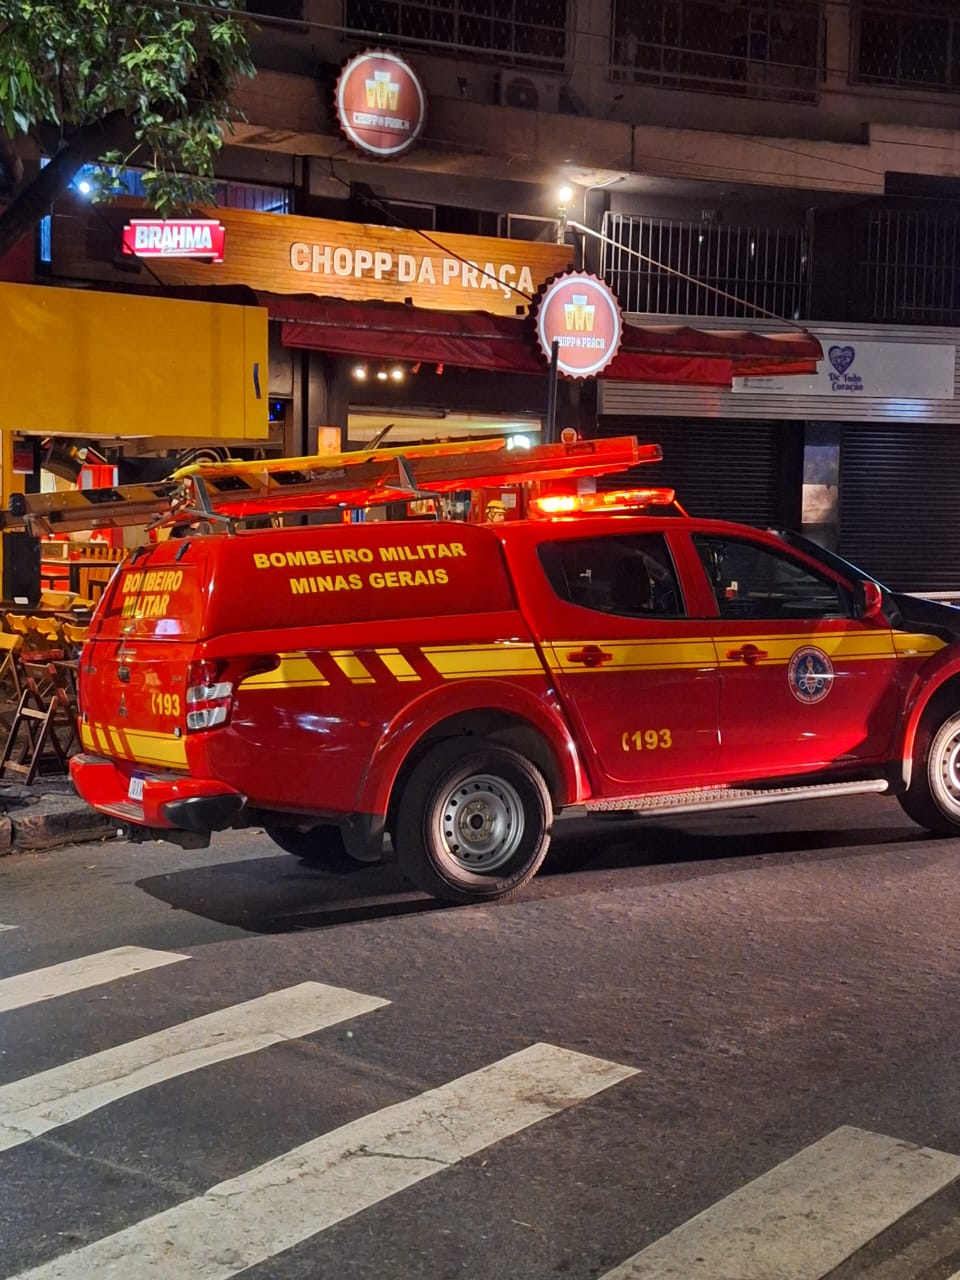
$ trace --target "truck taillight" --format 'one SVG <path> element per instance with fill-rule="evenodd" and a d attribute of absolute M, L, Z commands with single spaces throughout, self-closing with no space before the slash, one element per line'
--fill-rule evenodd
<path fill-rule="evenodd" d="M 205 730 L 227 722 L 232 708 L 234 685 L 231 680 L 223 678 L 226 673 L 226 663 L 205 659 L 192 662 L 188 668 L 185 699 L 186 703 L 186 726 L 189 731 Z"/>
<path fill-rule="evenodd" d="M 281 662 L 279 654 L 269 653 L 226 659 L 198 659 L 188 665 L 186 685 L 186 727 L 188 732 L 206 730 L 227 723 L 231 718 L 237 689 L 246 678 L 275 669 Z"/>

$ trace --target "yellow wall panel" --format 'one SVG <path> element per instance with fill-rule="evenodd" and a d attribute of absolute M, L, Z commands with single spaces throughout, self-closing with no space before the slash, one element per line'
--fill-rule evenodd
<path fill-rule="evenodd" d="M 68 435 L 121 436 L 182 436 L 207 439 L 256 440 L 268 438 L 268 326 L 266 309 L 40 286 L 0 284 L 0 430 Z"/>

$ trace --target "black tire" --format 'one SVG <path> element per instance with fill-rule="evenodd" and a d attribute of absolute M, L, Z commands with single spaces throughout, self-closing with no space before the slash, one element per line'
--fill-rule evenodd
<path fill-rule="evenodd" d="M 320 825 L 304 832 L 293 827 L 266 826 L 263 830 L 281 849 L 299 858 L 310 866 L 333 872 L 358 870 L 362 864 L 351 858 L 346 849 L 340 828 L 332 825 Z"/>
<path fill-rule="evenodd" d="M 519 753 L 505 747 L 472 739 L 451 739 L 432 747 L 411 771 L 400 796 L 393 835 L 396 856 L 401 870 L 416 887 L 444 901 L 459 904 L 491 902 L 514 896 L 530 882 L 547 854 L 554 811 L 547 786 L 540 770 Z"/>
<path fill-rule="evenodd" d="M 932 717 L 921 724 L 915 747 L 910 787 L 899 798 L 902 809 L 917 823 L 936 833 L 951 836 L 960 834 L 960 711 L 938 717 Z"/>

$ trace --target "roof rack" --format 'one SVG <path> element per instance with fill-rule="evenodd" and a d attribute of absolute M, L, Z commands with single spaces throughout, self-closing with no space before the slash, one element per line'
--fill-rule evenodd
<path fill-rule="evenodd" d="M 81 489 L 50 494 L 14 494 L 0 520 L 2 531 L 18 530 L 38 534 L 124 526 L 206 522 L 230 527 L 244 517 L 324 509 L 360 509 L 386 503 L 416 501 L 458 491 L 615 473 L 645 462 L 661 460 L 660 445 L 640 445 L 634 436 L 581 440 L 519 449 L 510 447 L 504 436 L 464 443 L 450 442 L 267 461 L 202 463 L 182 468 L 163 481 L 95 489 Z"/>

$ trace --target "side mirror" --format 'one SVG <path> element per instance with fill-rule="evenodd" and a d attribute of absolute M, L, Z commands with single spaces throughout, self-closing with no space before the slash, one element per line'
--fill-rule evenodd
<path fill-rule="evenodd" d="M 857 597 L 858 615 L 862 618 L 873 620 L 884 620 L 883 610 L 884 602 L 882 589 L 877 583 L 869 580 L 860 580 L 857 585 Z"/>

